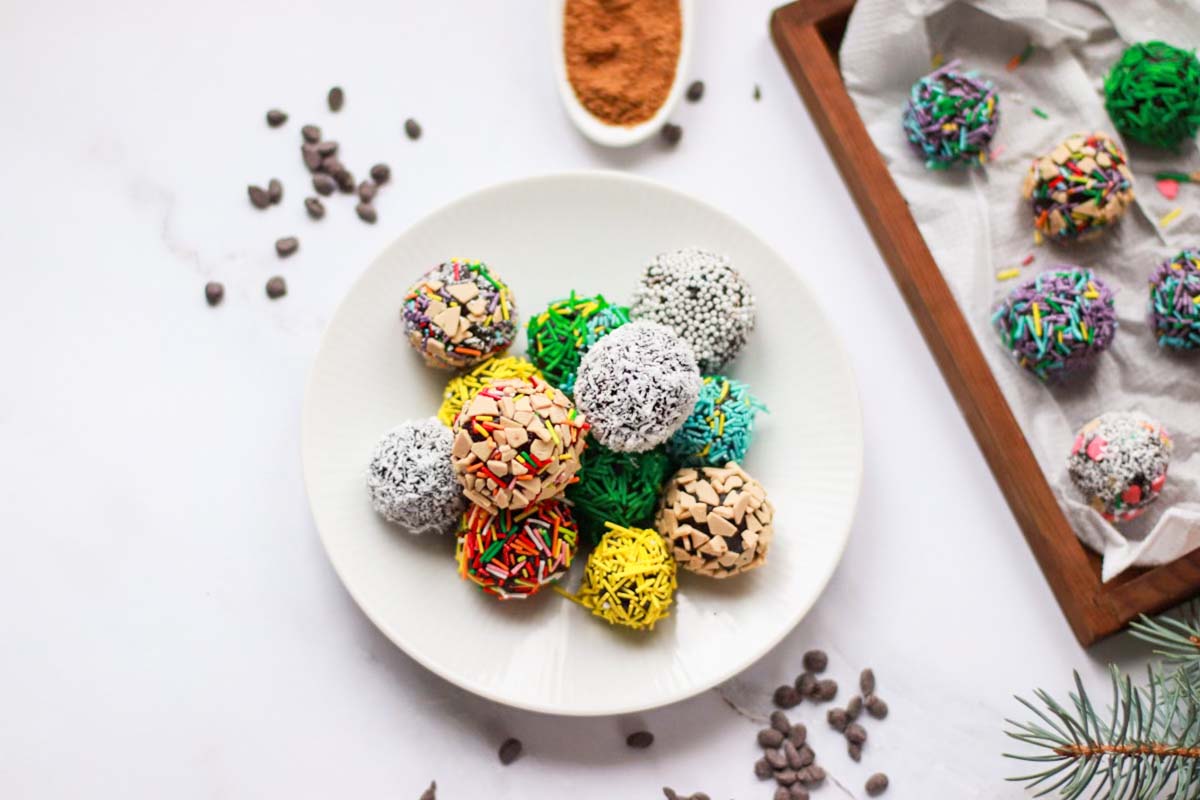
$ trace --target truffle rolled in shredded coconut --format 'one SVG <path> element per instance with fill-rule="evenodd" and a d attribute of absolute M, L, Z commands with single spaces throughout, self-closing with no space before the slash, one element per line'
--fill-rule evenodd
<path fill-rule="evenodd" d="M 651 322 L 639 321 L 622 326 L 600 340 L 584 357 L 579 368 L 575 388 L 575 402 L 591 423 L 593 436 L 607 448 L 624 452 L 643 452 L 662 444 L 679 428 L 695 404 L 701 385 L 700 373 L 691 347 L 665 326 Z"/>
<path fill-rule="evenodd" d="M 448 533 L 454 530 L 467 504 L 461 487 L 455 477 L 451 457 L 453 438 L 452 432 L 435 418 L 427 418 L 403 423 L 385 434 L 375 447 L 367 474 L 367 484 L 373 508 L 390 522 L 399 524 L 413 534 L 434 533 Z"/>
<path fill-rule="evenodd" d="M 634 295 L 630 310 L 631 319 L 642 319 L 666 325 L 691 346 L 700 369 L 705 374 L 716 372 L 738 354 L 755 324 L 755 299 L 748 284 L 733 267 L 727 256 L 696 248 L 688 248 L 658 255 L 650 262 Z"/>
<path fill-rule="evenodd" d="M 1078 433 L 1067 461 L 1067 468 L 1072 481 L 1091 506 L 1110 522 L 1126 521 L 1136 518 L 1158 497 L 1165 485 L 1172 446 L 1172 440 L 1163 425 L 1137 414 L 1126 412 L 1109 412 L 1087 423 Z"/>

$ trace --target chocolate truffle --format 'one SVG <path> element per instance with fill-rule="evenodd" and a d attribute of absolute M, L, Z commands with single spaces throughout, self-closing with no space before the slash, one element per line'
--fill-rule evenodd
<path fill-rule="evenodd" d="M 1182 351 L 1200 349 L 1200 249 L 1189 249 L 1181 252 L 1174 258 L 1158 266 L 1150 279 L 1150 308 L 1154 334 L 1161 347 Z"/>
<path fill-rule="evenodd" d="M 510 378 L 493 382 L 478 392 L 459 414 L 453 425 L 452 464 L 466 498 L 490 512 L 508 508 L 519 509 L 559 496 L 578 470 L 588 427 L 585 417 L 560 390 L 554 388 L 537 374 L 527 378 Z"/>
<path fill-rule="evenodd" d="M 1022 192 L 1025 199 L 1030 200 L 1036 236 L 1063 241 L 1093 237 L 1118 220 L 1134 199 L 1132 174 L 1127 166 L 1127 157 L 1115 141 L 1106 134 L 1098 132 L 1091 134 L 1080 134 L 1069 137 L 1048 154 L 1034 160 L 1027 175 Z"/>
<path fill-rule="evenodd" d="M 961 71 L 959 62 L 954 59 L 913 84 L 903 118 L 903 127 L 910 144 L 925 160 L 926 168 L 938 170 L 960 164 L 979 165 L 986 163 L 990 145 L 999 121 L 999 97 L 992 83 L 981 78 L 976 71 Z"/>
<path fill-rule="evenodd" d="M 677 562 L 687 570 L 722 580 L 763 565 L 773 534 L 773 509 L 762 486 L 734 462 L 723 467 L 683 468 L 670 479 L 661 501 L 656 521 L 656 528 L 668 543 Z"/>
<path fill-rule="evenodd" d="M 373 508 L 390 522 L 401 525 L 411 533 L 447 533 L 453 530 L 466 504 L 461 487 L 455 478 L 451 461 L 452 433 L 434 417 L 405 422 L 388 432 L 376 445 L 369 466 L 366 482 Z"/>
<path fill-rule="evenodd" d="M 511 293 L 506 284 L 481 261 L 450 261 L 431 269 L 409 289 L 403 301 L 402 318 L 410 343 L 430 366 L 448 369 L 466 368 L 504 351 L 512 344 L 517 330 L 517 309 Z"/>
<path fill-rule="evenodd" d="M 550 582 L 556 581 L 569 570 L 576 549 L 577 530 L 568 507 L 560 501 L 549 500 L 520 512 L 509 509 L 491 513 L 474 504 L 462 515 L 458 533 L 456 557 L 460 576 L 477 584 L 487 593 L 501 599 L 523 599 L 536 593 Z"/>
<path fill-rule="evenodd" d="M 1070 477 L 1087 502 L 1108 521 L 1127 521 L 1139 516 L 1160 494 L 1166 482 L 1173 440 L 1162 425 L 1141 415 L 1127 412 L 1109 412 L 1087 423 L 1077 435 L 1067 462 Z"/>

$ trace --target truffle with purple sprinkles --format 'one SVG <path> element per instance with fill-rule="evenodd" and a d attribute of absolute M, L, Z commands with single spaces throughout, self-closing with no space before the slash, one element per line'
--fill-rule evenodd
<path fill-rule="evenodd" d="M 1150 295 L 1151 317 L 1157 342 L 1162 347 L 1181 351 L 1200 349 L 1200 249 L 1188 249 L 1181 252 L 1173 259 L 1165 262 L 1156 268 L 1150 279 Z"/>
<path fill-rule="evenodd" d="M 903 118 L 903 126 L 909 141 L 924 158 L 926 167 L 935 170 L 945 169 L 958 164 L 985 164 L 988 159 L 988 151 L 1000 119 L 999 97 L 992 82 L 981 78 L 977 71 L 959 71 L 960 61 L 953 60 L 917 81 L 912 87 Z"/>
<path fill-rule="evenodd" d="M 1002 343 L 1019 365 L 1043 381 L 1059 379 L 1090 365 L 1098 355 L 1109 347 L 1117 329 L 1113 291 L 1086 268 L 1064 265 L 1043 272 L 1033 279 L 1015 287 L 993 313 L 992 322 L 999 334 Z"/>
<path fill-rule="evenodd" d="M 1073 482 L 1089 503 L 1109 522 L 1128 521 L 1142 514 L 1161 493 L 1166 482 L 1173 440 L 1162 425 L 1137 414 L 1126 412 L 1109 412 L 1087 423 L 1078 433 L 1067 461 L 1068 472 Z"/>
<path fill-rule="evenodd" d="M 1048 154 L 1033 160 L 1022 190 L 1023 196 L 1031 202 L 1035 239 L 1040 242 L 1042 236 L 1062 241 L 1089 238 L 1098 234 L 1120 218 L 1134 199 L 1133 177 L 1127 165 L 1127 157 L 1115 141 L 1104 133 L 1078 134 L 1067 138 Z"/>
<path fill-rule="evenodd" d="M 410 344 L 423 356 L 427 365 L 447 369 L 464 369 L 504 351 L 512 344 L 517 331 L 517 310 L 510 289 L 484 262 L 451 260 L 429 270 L 405 294 L 401 315 Z"/>

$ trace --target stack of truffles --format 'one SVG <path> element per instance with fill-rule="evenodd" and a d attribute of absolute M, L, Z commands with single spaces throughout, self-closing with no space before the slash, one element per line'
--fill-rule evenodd
<path fill-rule="evenodd" d="M 387 433 L 375 447 L 366 481 L 374 510 L 413 533 L 455 534 L 458 575 L 499 599 L 525 598 L 562 579 L 580 548 L 591 549 L 577 592 L 558 591 L 612 624 L 648 630 L 670 613 L 678 567 L 708 578 L 727 579 L 764 565 L 773 534 L 773 508 L 762 485 L 740 466 L 752 442 L 756 414 L 767 410 L 744 384 L 720 373 L 744 347 L 755 324 L 755 300 L 749 286 L 724 255 L 688 248 L 651 258 L 627 307 L 571 291 L 527 321 L 527 357 L 506 355 L 520 328 L 514 293 L 493 269 L 478 261 L 448 261 L 421 275 L 404 296 L 400 315 L 406 338 L 428 367 L 453 371 L 436 417 L 406 421 Z"/>

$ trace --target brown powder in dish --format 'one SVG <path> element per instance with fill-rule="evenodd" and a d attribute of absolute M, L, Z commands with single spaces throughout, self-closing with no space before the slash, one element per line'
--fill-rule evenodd
<path fill-rule="evenodd" d="M 564 52 L 568 78 L 580 103 L 593 115 L 607 123 L 630 126 L 650 119 L 665 101 L 673 83 L 681 47 L 681 13 L 678 0 L 567 0 L 564 17 Z"/>

